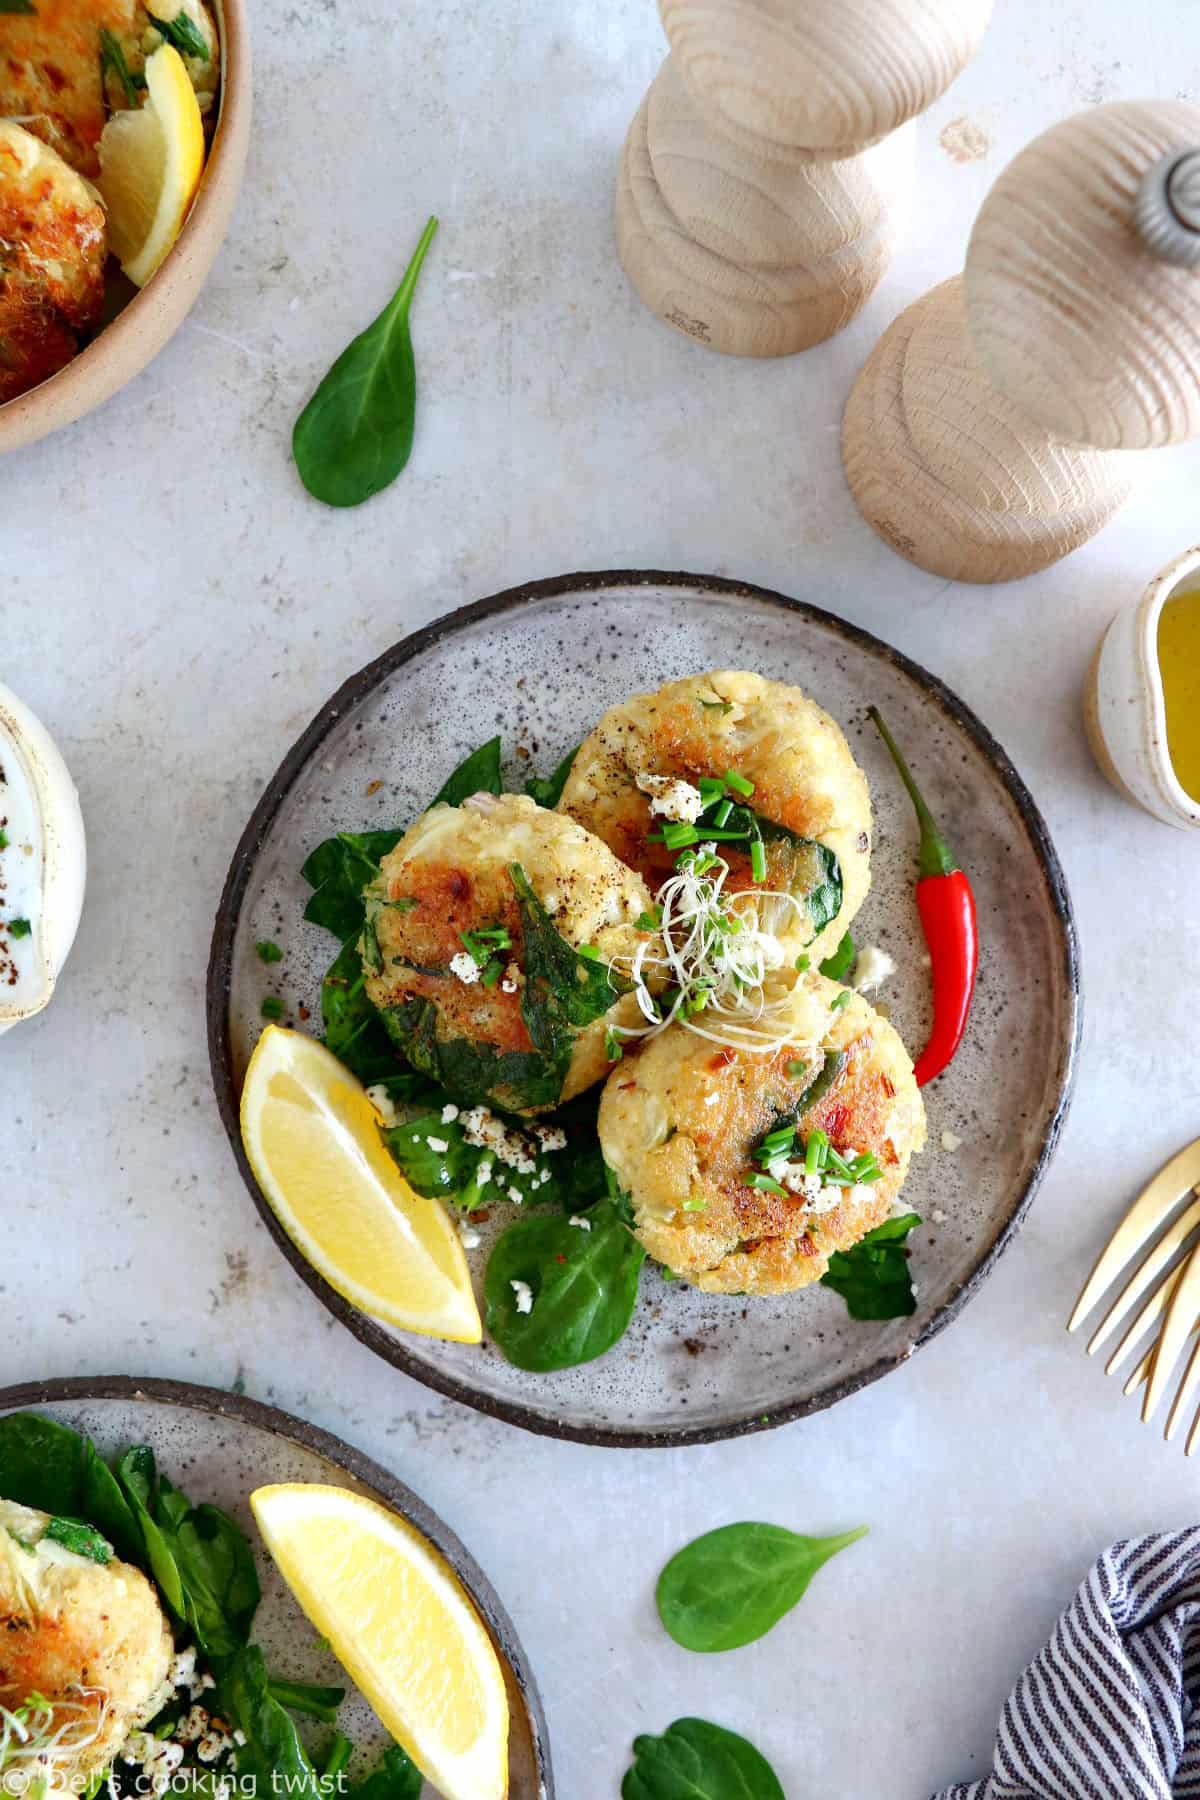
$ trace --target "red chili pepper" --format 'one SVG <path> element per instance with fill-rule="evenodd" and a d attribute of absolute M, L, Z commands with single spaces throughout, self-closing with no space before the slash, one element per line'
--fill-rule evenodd
<path fill-rule="evenodd" d="M 916 901 L 930 955 L 933 993 L 933 1023 L 929 1038 L 913 1069 L 918 1086 L 925 1086 L 946 1068 L 962 1041 L 970 1009 L 978 963 L 978 940 L 975 902 L 970 883 L 931 814 L 900 751 L 876 707 L 868 712 L 886 745 L 914 805 L 920 829 Z"/>

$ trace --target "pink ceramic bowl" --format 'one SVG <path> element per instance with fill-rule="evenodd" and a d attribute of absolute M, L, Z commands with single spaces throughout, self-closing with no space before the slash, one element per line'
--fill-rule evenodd
<path fill-rule="evenodd" d="M 198 194 L 175 246 L 150 281 L 70 364 L 41 384 L 0 407 L 0 453 L 29 444 L 97 408 L 147 366 L 179 327 L 194 302 L 225 237 L 242 178 L 248 144 L 251 110 L 251 68 L 245 0 L 214 0 L 222 51 L 222 78 L 218 122 Z"/>

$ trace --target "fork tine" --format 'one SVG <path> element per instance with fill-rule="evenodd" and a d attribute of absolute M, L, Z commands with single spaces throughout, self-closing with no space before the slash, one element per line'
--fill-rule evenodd
<path fill-rule="evenodd" d="M 1197 1198 L 1155 1245 L 1113 1304 L 1089 1341 L 1087 1354 L 1094 1355 L 1117 1325 L 1200 1222 L 1200 1198 Z"/>
<path fill-rule="evenodd" d="M 1136 1390 L 1148 1377 L 1153 1361 L 1155 1347 L 1152 1343 L 1126 1382 L 1122 1391 L 1124 1396 L 1131 1396 Z"/>
<path fill-rule="evenodd" d="M 1164 1431 L 1164 1437 L 1169 1442 L 1174 1436 L 1197 1385 L 1200 1381 L 1200 1338 L 1193 1348 L 1177 1393 L 1169 1411 Z"/>
<path fill-rule="evenodd" d="M 1111 1375 L 1153 1322 L 1163 1314 L 1172 1302 L 1182 1271 L 1182 1267 L 1173 1271 L 1159 1283 L 1121 1338 L 1106 1364 L 1105 1373 Z M 1150 1354 L 1154 1353 L 1152 1344 Z"/>
<path fill-rule="evenodd" d="M 1067 1330 L 1073 1332 L 1120 1270 L 1137 1252 L 1189 1189 L 1195 1192 L 1200 1181 L 1200 1139 L 1184 1147 L 1155 1175 L 1117 1228 L 1089 1275 L 1069 1320 Z"/>
<path fill-rule="evenodd" d="M 1182 1268 L 1167 1310 L 1158 1343 L 1143 1405 L 1142 1418 L 1145 1423 L 1151 1418 L 1168 1385 L 1179 1352 L 1194 1327 L 1197 1314 L 1200 1310 L 1200 1253 L 1193 1251 Z"/>
<path fill-rule="evenodd" d="M 1190 1430 L 1185 1447 L 1185 1454 L 1190 1458 L 1200 1444 L 1200 1408 Z"/>

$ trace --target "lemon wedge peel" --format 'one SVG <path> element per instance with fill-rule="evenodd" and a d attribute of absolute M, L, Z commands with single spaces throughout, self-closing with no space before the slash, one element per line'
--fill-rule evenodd
<path fill-rule="evenodd" d="M 184 62 L 175 47 L 164 43 L 144 63 L 148 98 L 143 108 L 119 110 L 107 121 L 99 145 L 101 169 L 97 184 L 108 213 L 110 244 L 128 278 L 142 288 L 158 269 L 179 237 L 203 175 L 205 150 L 201 111 Z"/>
<path fill-rule="evenodd" d="M 241 1139 L 258 1185 L 280 1224 L 307 1262 L 352 1306 L 395 1328 L 456 1342 L 480 1343 L 483 1331 L 462 1243 L 441 1201 L 416 1195 L 387 1153 L 379 1134 L 378 1117 L 362 1086 L 325 1047 L 301 1033 L 270 1025 L 259 1039 L 246 1074 L 241 1103 Z"/>
<path fill-rule="evenodd" d="M 249 1502 L 268 1550 L 309 1621 L 324 1638 L 385 1726 L 447 1800 L 505 1800 L 508 1790 L 509 1713 L 505 1678 L 493 1642 L 469 1596 L 444 1558 L 413 1526 L 367 1496 L 320 1484 L 285 1483 L 259 1488 Z"/>

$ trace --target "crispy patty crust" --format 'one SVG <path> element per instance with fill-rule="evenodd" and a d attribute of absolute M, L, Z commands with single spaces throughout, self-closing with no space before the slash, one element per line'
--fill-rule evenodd
<path fill-rule="evenodd" d="M 81 335 L 97 325 L 103 308 L 107 237 L 104 211 L 94 191 L 56 153 L 20 126 L 0 119 L 0 405 L 50 377 L 77 353 Z"/>
<path fill-rule="evenodd" d="M 598 1118 L 603 1156 L 633 1203 L 636 1233 L 651 1255 L 702 1290 L 727 1293 L 780 1294 L 805 1286 L 824 1275 L 832 1251 L 847 1249 L 890 1215 L 913 1155 L 925 1142 L 925 1114 L 907 1053 L 896 1031 L 856 993 L 833 1011 L 830 1002 L 846 990 L 814 973 L 796 981 L 789 998 L 792 1040 L 770 1058 L 718 1048 L 676 1024 L 616 1068 L 606 1084 Z M 799 1102 L 828 1055 L 845 1054 L 845 1066 L 835 1080 L 799 1115 L 799 1137 L 819 1127 L 843 1156 L 874 1152 L 883 1176 L 870 1185 L 777 1194 L 748 1186 L 760 1139 Z"/>
<path fill-rule="evenodd" d="M 570 1055 L 560 1092 L 534 1098 L 523 1072 L 542 1061 L 528 1027 L 526 947 L 513 865 L 519 865 L 558 936 L 577 949 L 585 945 L 597 951 L 597 971 L 615 957 L 628 960 L 641 940 L 635 923 L 651 904 L 643 882 L 577 823 L 522 796 L 479 794 L 455 808 L 440 804 L 421 817 L 383 861 L 380 880 L 366 891 L 368 922 L 361 944 L 368 994 L 403 1048 L 419 1008 L 423 1031 L 436 1038 L 435 1055 L 458 1046 L 438 1072 L 457 1099 L 490 1099 L 512 1111 L 538 1111 L 576 1094 L 602 1077 L 610 1064 L 605 1049 L 606 1027 L 630 1023 L 639 1016 L 632 996 L 613 993 L 613 1004 L 599 1019 L 570 1029 Z M 483 968 L 475 968 L 463 934 L 500 933 L 510 941 L 494 952 L 482 945 Z"/>
<path fill-rule="evenodd" d="M 870 880 L 871 812 L 867 784 L 834 720 L 798 689 L 742 671 L 715 671 L 670 682 L 653 694 L 639 694 L 610 709 L 579 748 L 559 808 L 598 836 L 655 890 L 671 872 L 674 857 L 664 844 L 646 841 L 660 821 L 652 810 L 659 786 L 678 778 L 694 786 L 700 777 L 722 777 L 731 769 L 755 785 L 747 804 L 764 824 L 767 888 L 792 893 L 802 904 L 764 903 L 764 925 L 780 939 L 789 960 L 806 950 L 815 961 L 833 951 L 865 898 Z M 717 849 L 730 866 L 729 892 L 753 887 L 748 850 L 723 841 Z M 828 853 L 836 858 L 843 891 L 834 917 L 818 922 L 822 908 L 817 896 L 828 874 Z"/>

